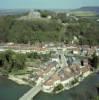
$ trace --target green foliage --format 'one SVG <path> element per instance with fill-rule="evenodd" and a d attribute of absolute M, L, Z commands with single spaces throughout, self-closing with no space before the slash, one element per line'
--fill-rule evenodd
<path fill-rule="evenodd" d="M 26 21 L 19 21 L 12 17 L 0 17 L 0 41 L 3 42 L 8 42 L 23 43 L 29 43 L 27 42 L 33 43 L 39 41 L 55 41 L 57 40 L 58 42 L 58 36 L 56 35 L 60 34 L 61 24 L 57 23 L 57 21 L 45 21 L 40 20 Z"/>
<path fill-rule="evenodd" d="M 9 50 L 1 53 L 0 54 L 0 67 L 8 71 L 9 72 L 10 72 L 14 69 L 22 69 L 26 66 L 25 65 L 26 58 L 24 54 L 20 54 L 12 52 L 12 51 Z"/>
<path fill-rule="evenodd" d="M 93 68 L 97 68 L 99 63 L 99 59 L 97 55 L 96 54 L 95 52 L 92 56 L 91 60 L 90 58 L 89 61 L 90 64 Z"/>
<path fill-rule="evenodd" d="M 33 60 L 34 59 L 38 59 L 42 61 L 48 61 L 51 56 L 51 54 L 50 53 L 46 54 L 41 54 L 34 52 L 30 53 L 28 53 L 26 54 L 29 59 Z"/>
<path fill-rule="evenodd" d="M 58 84 L 54 89 L 53 92 L 57 92 L 63 89 L 64 88 L 62 84 Z"/>
<path fill-rule="evenodd" d="M 78 81 L 78 79 L 76 77 L 72 82 L 71 80 L 71 85 L 73 85 L 77 83 Z"/>
<path fill-rule="evenodd" d="M 41 15 L 41 17 L 47 18 L 46 17 L 53 14 L 52 13 L 52 12 L 46 10 L 42 11 L 44 10 L 40 11 Z"/>
<path fill-rule="evenodd" d="M 99 96 L 96 96 L 94 100 L 99 100 Z"/>
<path fill-rule="evenodd" d="M 67 22 L 66 13 L 59 13 L 57 16 L 58 20 L 59 19 L 64 23 L 66 23 Z"/>
<path fill-rule="evenodd" d="M 55 16 L 55 14 L 50 12 L 45 11 L 41 13 L 45 15 L 42 16 L 53 15 L 57 18 L 53 18 L 50 20 L 45 20 L 35 19 L 31 21 L 17 20 L 16 16 L 1 16 L 0 19 L 0 42 L 7 42 L 24 43 L 28 43 L 28 42 L 32 44 L 39 41 L 44 42 L 56 42 L 60 40 L 63 42 L 70 43 L 73 39 L 74 35 L 75 36 L 79 39 L 79 44 L 87 44 L 91 46 L 91 45 L 95 45 L 99 44 L 99 27 L 98 29 L 99 24 L 98 22 L 94 22 L 96 21 L 89 18 L 83 18 L 79 17 L 79 20 L 73 22 L 69 20 L 71 20 L 71 16 L 69 19 L 69 17 L 67 18 L 65 13 L 60 13 Z M 57 20 L 59 19 L 65 23 L 65 22 L 69 24 L 65 26 L 62 26 L 62 23 L 59 23 Z M 63 30 L 65 31 L 62 31 Z"/>

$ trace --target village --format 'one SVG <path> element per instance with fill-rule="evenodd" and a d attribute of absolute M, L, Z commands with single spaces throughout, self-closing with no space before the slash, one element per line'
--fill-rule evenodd
<path fill-rule="evenodd" d="M 40 84 L 42 88 L 41 89 L 43 92 L 52 93 L 54 90 L 56 93 L 65 89 L 69 89 L 77 85 L 86 77 L 92 73 L 92 67 L 89 63 L 88 60 L 94 52 L 99 56 L 99 47 L 97 46 L 92 46 L 91 48 L 87 45 L 78 46 L 76 45 L 61 44 L 59 43 L 56 44 L 52 43 L 47 43 L 40 45 L 42 44 L 37 44 L 34 46 L 27 44 L 19 44 L 9 43 L 7 44 L 0 44 L 0 50 L 1 52 L 7 50 L 11 50 L 18 53 L 25 53 L 23 54 L 30 52 L 36 52 L 40 54 L 46 54 L 51 53 L 51 57 L 48 61 L 41 64 L 39 65 L 38 63 L 38 67 L 32 66 L 33 65 L 28 65 L 28 70 L 34 70 L 33 73 L 24 75 L 20 75 L 13 78 L 13 77 L 9 79 L 11 79 L 20 83 L 20 84 L 24 84 L 24 83 L 28 84 L 28 82 L 29 81 L 36 83 L 34 84 L 36 85 L 32 87 L 34 87 Z M 27 82 L 25 82 L 23 81 L 26 80 Z M 20 81 L 21 79 L 22 81 Z M 24 80 L 23 79 L 24 77 Z M 58 87 L 59 86 L 61 87 Z M 57 89 L 58 88 L 60 89 Z"/>

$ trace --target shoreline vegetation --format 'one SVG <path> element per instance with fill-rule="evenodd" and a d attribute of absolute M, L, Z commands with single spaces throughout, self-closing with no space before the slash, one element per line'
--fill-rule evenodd
<path fill-rule="evenodd" d="M 73 84 L 69 87 L 66 86 L 65 87 L 64 86 L 62 87 L 62 85 L 61 85 L 62 89 L 60 88 L 60 90 L 57 90 L 57 91 L 51 91 L 50 93 L 57 94 L 61 93 L 62 91 L 68 90 L 79 85 L 81 81 L 82 82 L 84 79 L 93 73 L 92 72 L 88 72 L 83 75 L 83 79 L 76 82 L 76 83 Z M 29 82 L 27 82 L 21 78 L 19 78 L 18 76 L 15 76 L 15 75 L 8 75 L 8 79 L 12 80 L 12 81 L 16 82 L 17 84 L 19 84 L 19 85 L 30 85 Z M 46 91 L 45 93 L 47 93 Z M 71 82 L 72 82 L 72 81 Z M 61 84 L 61 83 L 60 83 Z M 55 89 L 55 88 L 54 88 Z M 43 91 L 43 90 L 42 90 Z"/>
<path fill-rule="evenodd" d="M 62 84 L 57 85 L 56 87 L 54 87 L 54 90 L 55 90 L 55 88 L 57 88 L 58 86 L 62 88 L 59 88 L 59 90 L 56 91 L 54 91 L 51 93 L 58 94 L 61 93 L 62 91 L 69 90 L 69 89 L 72 89 L 74 87 L 78 86 L 87 77 L 92 74 L 92 72 L 87 72 L 83 74 L 83 76 L 81 80 L 78 79 L 76 82 L 75 79 L 71 81 L 70 83 L 73 83 L 73 84 L 71 84 L 71 86 L 63 86 Z M 80 77 L 79 78 L 80 78 Z M 75 81 L 75 82 L 74 81 Z"/>
<path fill-rule="evenodd" d="M 92 75 L 94 73 L 98 73 L 99 71 L 99 69 L 95 69 L 92 73 L 92 71 L 84 73 L 82 79 L 83 80 L 79 80 L 71 86 L 69 87 L 65 87 L 57 91 L 52 92 L 55 94 L 58 94 L 62 92 L 63 91 L 71 89 L 74 87 L 78 86 L 82 81 L 90 75 Z M 73 81 L 74 81 L 74 80 L 73 79 Z M 71 82 L 72 82 L 72 81 L 71 80 Z M 56 87 L 57 87 L 57 86 L 56 85 Z"/>

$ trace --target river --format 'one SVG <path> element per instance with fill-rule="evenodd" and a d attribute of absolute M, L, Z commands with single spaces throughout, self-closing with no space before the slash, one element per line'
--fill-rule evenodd
<path fill-rule="evenodd" d="M 95 88 L 99 86 L 99 74 L 93 74 L 88 77 L 76 87 L 73 88 L 67 91 L 64 91 L 56 95 L 54 94 L 49 94 L 41 92 L 32 100 L 92 100 L 89 98 L 91 98 L 97 95 L 97 88 Z M 23 95 L 26 91 L 28 91 L 31 87 L 23 85 L 19 85 L 12 81 L 7 79 L 8 78 L 0 77 L 0 100 L 18 100 L 19 97 Z"/>
<path fill-rule="evenodd" d="M 18 100 L 18 98 L 24 94 L 24 93 L 30 89 L 30 87 L 25 85 L 19 85 L 16 83 L 6 78 L 1 76 L 0 79 L 0 100 Z"/>
<path fill-rule="evenodd" d="M 93 74 L 89 76 L 84 80 L 82 81 L 84 82 L 79 83 L 81 84 L 77 86 L 67 91 L 67 90 L 60 93 L 56 95 L 54 94 L 49 94 L 41 92 L 32 100 L 93 100 L 94 95 L 95 96 L 97 96 L 98 92 L 97 94 L 97 88 L 95 88 L 99 86 L 99 74 Z"/>

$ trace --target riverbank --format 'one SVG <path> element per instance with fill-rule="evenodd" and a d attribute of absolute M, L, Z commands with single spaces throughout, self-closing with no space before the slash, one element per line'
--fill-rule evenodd
<path fill-rule="evenodd" d="M 71 89 L 77 86 L 87 77 L 93 73 L 89 71 L 85 73 L 84 73 L 82 78 L 78 77 L 78 82 L 77 82 L 74 84 L 70 86 L 66 86 L 61 90 L 56 92 L 56 94 L 57 94 L 63 91 Z M 72 80 L 71 82 L 75 80 L 76 79 Z"/>
<path fill-rule="evenodd" d="M 53 91 L 55 87 L 55 86 L 50 87 L 49 89 L 45 89 L 47 88 L 45 87 L 44 86 L 42 91 L 46 93 L 53 94 L 53 93 L 58 94 L 63 91 L 68 90 L 79 85 L 83 80 L 91 74 L 93 73 L 91 71 L 87 71 L 89 72 L 83 73 L 84 74 L 80 76 L 80 75 L 75 78 L 74 76 L 73 78 L 66 80 L 65 84 L 64 82 L 61 82 L 59 83 L 63 85 L 63 89 L 53 92 Z M 76 78 L 76 83 L 75 81 Z M 81 78 L 81 76 L 82 76 L 82 77 Z"/>
<path fill-rule="evenodd" d="M 19 76 L 9 75 L 8 74 L 8 79 L 9 79 L 17 83 L 17 84 L 24 85 L 28 85 L 28 82 L 24 81 L 23 79 L 18 77 Z"/>
<path fill-rule="evenodd" d="M 90 100 L 90 98 L 91 97 L 92 97 L 96 96 L 97 91 L 95 90 L 97 86 L 99 83 L 99 74 L 94 73 L 92 74 L 87 77 L 77 86 L 73 88 L 72 88 L 69 90 L 68 91 L 66 90 L 58 94 L 59 95 L 54 94 L 50 94 L 42 92 L 42 91 L 35 96 L 33 100 Z M 21 96 L 29 90 L 32 88 L 26 85 L 20 85 L 16 84 L 16 82 L 11 81 L 4 77 L 5 78 L 0 78 L 0 100 L 19 100 L 17 99 L 21 97 L 19 96 Z M 95 100 L 93 98 L 91 100 Z"/>
<path fill-rule="evenodd" d="M 53 94 L 45 93 L 41 91 L 33 100 L 95 100 L 94 96 L 95 97 L 98 95 L 97 92 L 98 94 L 97 90 L 97 86 L 99 86 L 98 83 L 99 85 L 99 74 L 97 73 L 93 73 L 91 74 L 87 77 L 78 85 L 68 90 L 65 90 L 58 94 Z"/>

